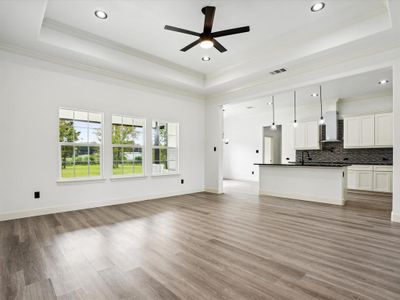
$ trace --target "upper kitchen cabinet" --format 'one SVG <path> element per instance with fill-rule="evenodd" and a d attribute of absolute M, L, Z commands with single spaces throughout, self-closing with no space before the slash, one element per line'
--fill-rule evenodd
<path fill-rule="evenodd" d="M 367 115 L 344 118 L 344 148 L 364 148 L 387 147 L 392 147 L 392 136 L 393 132 L 392 127 L 392 113 L 384 113 L 386 114 Z"/>
<path fill-rule="evenodd" d="M 297 127 L 295 129 L 295 150 L 307 150 L 320 149 L 320 136 L 319 125 L 317 121 L 311 121 L 309 122 L 299 122 Z"/>
<path fill-rule="evenodd" d="M 379 114 L 375 115 L 375 146 L 380 147 L 392 147 L 393 145 L 393 114 L 391 113 L 386 113 L 384 114 Z"/>

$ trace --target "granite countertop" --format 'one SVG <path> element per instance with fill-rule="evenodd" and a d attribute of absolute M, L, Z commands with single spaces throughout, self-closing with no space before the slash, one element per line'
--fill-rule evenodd
<path fill-rule="evenodd" d="M 376 163 L 359 162 L 343 161 L 307 161 L 304 163 L 309 164 L 334 164 L 353 165 L 380 165 L 391 166 L 393 165 L 392 162 L 388 161 L 384 161 Z M 299 164 L 299 162 L 294 162 L 290 161 L 287 163 L 292 164 Z"/>
<path fill-rule="evenodd" d="M 254 165 L 267 166 L 273 166 L 292 167 L 336 167 L 334 168 L 343 167 L 348 167 L 349 165 L 350 164 L 345 164 L 327 163 L 317 163 L 307 164 L 309 163 L 303 164 L 299 163 L 281 164 L 270 164 L 258 163 L 254 163 Z"/>

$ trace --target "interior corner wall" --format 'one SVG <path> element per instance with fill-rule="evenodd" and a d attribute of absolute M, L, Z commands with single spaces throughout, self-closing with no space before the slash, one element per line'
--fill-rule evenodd
<path fill-rule="evenodd" d="M 205 100 L 175 96 L 167 92 L 150 90 L 130 83 L 34 59 L 5 52 L 0 52 L 0 137 L 2 145 L 0 149 L 0 219 L 10 218 L 112 204 L 196 192 L 204 190 L 205 142 Z M 105 181 L 59 184 L 58 131 L 58 111 L 59 107 L 93 110 L 104 113 L 104 146 L 103 150 Z M 112 172 L 111 119 L 112 113 L 146 118 L 146 164 L 147 177 L 110 181 Z M 160 120 L 179 122 L 180 126 L 179 149 L 180 175 L 151 177 L 151 121 Z M 41 191 L 41 199 L 33 199 L 34 191 Z"/>
<path fill-rule="evenodd" d="M 393 67 L 393 114 L 394 118 L 393 131 L 394 136 L 393 137 L 393 198 L 392 221 L 400 222 L 400 58 L 395 63 Z"/>

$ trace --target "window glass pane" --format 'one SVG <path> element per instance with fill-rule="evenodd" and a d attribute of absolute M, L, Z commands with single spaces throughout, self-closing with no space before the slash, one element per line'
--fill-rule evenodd
<path fill-rule="evenodd" d="M 122 175 L 123 173 L 123 160 L 122 162 L 123 151 L 122 147 L 114 147 L 113 150 L 113 175 Z"/>
<path fill-rule="evenodd" d="M 138 146 L 144 146 L 144 127 L 139 125 L 135 125 L 134 128 L 134 144 Z"/>
<path fill-rule="evenodd" d="M 135 148 L 134 151 L 134 173 L 137 174 L 143 174 L 143 158 L 142 149 L 140 148 Z"/>
<path fill-rule="evenodd" d="M 85 127 L 76 126 L 76 122 L 74 120 L 74 142 L 79 143 L 88 143 L 88 128 L 87 126 Z"/>
<path fill-rule="evenodd" d="M 115 124 L 122 124 L 122 117 L 120 116 L 113 115 L 112 118 L 112 123 Z"/>
<path fill-rule="evenodd" d="M 172 161 L 176 161 L 177 159 L 177 150 L 175 149 L 168 149 L 167 152 L 167 159 L 165 160 Z"/>
<path fill-rule="evenodd" d="M 168 141 L 168 137 L 167 124 L 165 123 L 160 123 L 159 130 L 159 145 L 162 146 L 167 146 Z"/>
<path fill-rule="evenodd" d="M 133 148 L 123 148 L 123 174 L 125 175 L 129 174 L 133 174 L 133 170 L 134 154 Z"/>
<path fill-rule="evenodd" d="M 102 128 L 101 123 L 97 122 L 89 122 L 89 135 L 88 139 L 89 143 L 96 143 L 100 144 L 101 143 L 102 135 Z"/>
<path fill-rule="evenodd" d="M 123 125 L 121 129 L 121 144 L 133 144 L 133 125 Z"/>
<path fill-rule="evenodd" d="M 89 158 L 88 151 L 88 147 L 86 146 L 75 146 L 75 177 L 88 177 L 89 175 L 88 170 L 89 172 L 88 164 Z"/>
<path fill-rule="evenodd" d="M 113 124 L 112 142 L 114 144 L 121 144 L 121 131 L 122 125 L 120 124 Z"/>
<path fill-rule="evenodd" d="M 177 136 L 175 135 L 168 135 L 168 147 L 177 147 Z"/>
<path fill-rule="evenodd" d="M 88 120 L 88 112 L 80 111 L 74 111 L 74 120 L 82 122 L 87 122 Z"/>
<path fill-rule="evenodd" d="M 61 109 L 59 111 L 59 117 L 60 119 L 64 119 L 73 120 L 74 114 L 73 110 Z"/>
<path fill-rule="evenodd" d="M 125 117 L 123 117 L 123 123 L 124 125 L 128 125 L 133 126 L 133 118 Z"/>
<path fill-rule="evenodd" d="M 74 142 L 77 135 L 75 132 L 75 131 L 72 120 L 64 119 L 60 119 L 59 122 L 59 141 L 62 142 Z"/>
<path fill-rule="evenodd" d="M 100 156 L 100 147 L 95 146 L 97 147 L 92 146 L 94 147 L 89 147 L 89 162 L 90 160 L 89 168 L 90 176 L 99 176 L 101 175 Z"/>
<path fill-rule="evenodd" d="M 89 122 L 101 123 L 102 121 L 102 115 L 99 113 L 90 113 L 89 111 Z"/>
<path fill-rule="evenodd" d="M 61 178 L 70 178 L 74 177 L 74 160 L 73 162 L 74 147 L 72 146 L 61 146 Z"/>
<path fill-rule="evenodd" d="M 153 120 L 152 125 L 152 142 L 153 146 L 159 146 L 159 131 L 158 122 L 154 122 Z"/>
<path fill-rule="evenodd" d="M 176 172 L 177 170 L 177 162 L 175 161 L 169 161 L 167 162 L 168 170 L 172 172 Z"/>
<path fill-rule="evenodd" d="M 171 135 L 177 135 L 177 128 L 178 124 L 176 123 L 168 123 L 168 134 Z"/>

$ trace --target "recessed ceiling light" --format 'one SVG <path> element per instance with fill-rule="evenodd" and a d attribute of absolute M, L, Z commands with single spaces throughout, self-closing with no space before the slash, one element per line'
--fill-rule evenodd
<path fill-rule="evenodd" d="M 209 61 L 212 59 L 208 56 L 203 56 L 202 59 L 204 61 Z"/>
<path fill-rule="evenodd" d="M 268 107 L 269 106 L 272 106 L 272 102 L 267 102 Z"/>
<path fill-rule="evenodd" d="M 101 10 L 96 10 L 95 13 L 94 13 L 97 18 L 102 19 L 106 19 L 108 17 L 107 13 Z"/>
<path fill-rule="evenodd" d="M 200 44 L 200 46 L 204 49 L 209 49 L 213 47 L 214 45 L 214 43 L 210 40 L 203 40 Z"/>
<path fill-rule="evenodd" d="M 320 2 L 316 3 L 311 6 L 311 10 L 312 12 L 316 12 L 321 10 L 325 7 L 325 3 L 323 2 Z"/>
<path fill-rule="evenodd" d="M 319 96 L 318 93 L 312 93 L 311 96 L 314 97 L 318 97 Z"/>
<path fill-rule="evenodd" d="M 389 83 L 389 80 L 385 79 L 378 81 L 378 84 L 383 85 L 385 85 Z"/>
<path fill-rule="evenodd" d="M 255 107 L 251 106 L 248 106 L 245 108 L 249 109 L 253 109 Z"/>

